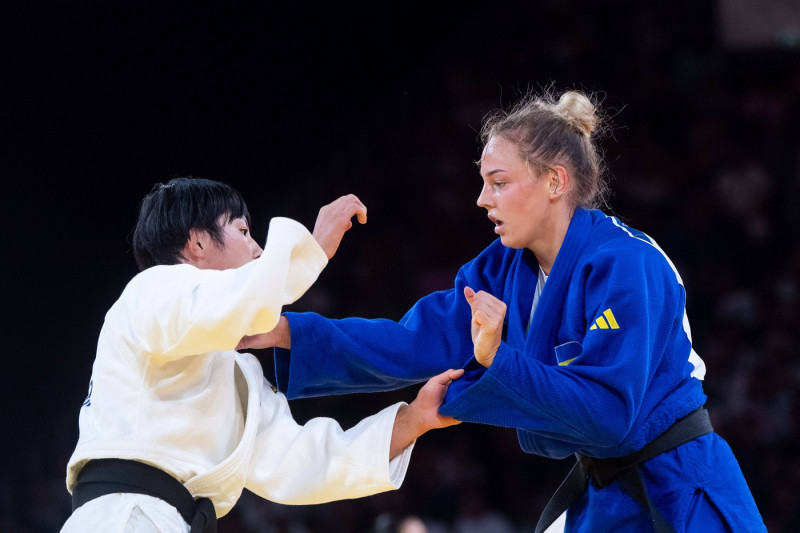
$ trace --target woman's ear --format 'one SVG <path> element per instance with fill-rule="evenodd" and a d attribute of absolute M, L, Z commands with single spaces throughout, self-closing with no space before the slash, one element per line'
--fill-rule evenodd
<path fill-rule="evenodd" d="M 571 184 L 569 174 L 563 166 L 557 165 L 552 167 L 548 173 L 548 184 L 550 191 L 551 198 L 556 198 L 562 196 L 567 193 Z"/>
<path fill-rule="evenodd" d="M 182 254 L 185 263 L 192 264 L 196 266 L 206 258 L 210 245 L 210 237 L 206 231 L 192 229 L 184 247 Z"/>

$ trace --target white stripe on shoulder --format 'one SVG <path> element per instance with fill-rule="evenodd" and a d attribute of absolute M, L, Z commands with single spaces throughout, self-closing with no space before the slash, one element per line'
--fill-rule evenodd
<path fill-rule="evenodd" d="M 642 232 L 643 237 L 635 235 L 623 223 L 613 216 L 606 215 L 613 223 L 616 226 L 623 231 L 630 237 L 645 243 L 649 244 L 659 251 L 666 260 L 674 273 L 679 284 L 685 289 L 682 279 L 675 265 L 659 245 L 648 235 Z M 692 346 L 689 357 L 689 362 L 693 365 L 694 369 L 691 373 L 692 377 L 703 380 L 706 372 L 705 364 L 701 357 L 696 353 Z M 683 322 L 683 328 L 691 347 L 692 339 L 691 331 L 685 305 L 684 307 Z"/>

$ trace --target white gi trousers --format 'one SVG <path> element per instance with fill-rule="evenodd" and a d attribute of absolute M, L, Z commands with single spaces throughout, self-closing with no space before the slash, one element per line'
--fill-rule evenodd
<path fill-rule="evenodd" d="M 183 519 L 176 508 L 161 499 L 146 495 L 131 493 L 116 493 L 99 497 L 79 507 L 64 524 L 61 533 L 189 533 L 190 527 Z"/>

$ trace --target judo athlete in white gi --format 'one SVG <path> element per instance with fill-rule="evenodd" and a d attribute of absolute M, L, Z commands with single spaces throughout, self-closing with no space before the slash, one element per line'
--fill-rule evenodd
<path fill-rule="evenodd" d="M 155 187 L 143 201 L 132 245 L 141 273 L 132 279 L 107 314 L 99 338 L 88 396 L 79 412 L 80 437 L 67 468 L 67 487 L 73 497 L 73 512 L 61 532 L 162 532 L 215 531 L 217 519 L 230 511 L 245 488 L 266 499 L 287 504 L 310 504 L 364 496 L 398 488 L 403 481 L 415 439 L 426 431 L 459 423 L 437 413 L 450 381 L 460 376 L 462 370 L 446 372 L 429 381 L 411 404 L 397 403 L 344 431 L 333 419 L 316 418 L 301 426 L 294 421 L 285 397 L 268 383 L 255 356 L 235 350 L 243 336 L 272 330 L 284 305 L 295 301 L 307 290 L 336 251 L 354 216 L 366 223 L 366 207 L 353 195 L 345 196 L 320 209 L 313 235 L 299 223 L 287 218 L 272 218 L 264 250 L 250 237 L 247 207 L 238 192 L 223 183 L 201 179 L 179 178 Z"/>

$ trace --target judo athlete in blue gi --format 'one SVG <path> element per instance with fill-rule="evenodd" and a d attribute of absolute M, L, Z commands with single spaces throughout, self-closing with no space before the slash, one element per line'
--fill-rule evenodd
<path fill-rule="evenodd" d="M 243 340 L 242 346 L 276 346 L 277 384 L 292 397 L 387 390 L 417 383 L 447 368 L 465 368 L 465 376 L 451 385 L 440 411 L 459 420 L 515 428 L 524 451 L 556 459 L 576 454 L 579 461 L 543 513 L 536 531 L 542 531 L 567 508 L 566 532 L 758 532 L 767 530 L 730 446 L 710 426 L 702 384 L 706 366 L 692 348 L 684 285 L 674 266 L 652 238 L 595 208 L 604 204 L 607 187 L 602 178 L 602 160 L 594 144 L 601 114 L 589 96 L 572 90 L 562 95 L 528 95 L 510 111 L 488 115 L 481 132 L 484 146 L 479 168 L 484 183 L 477 204 L 485 208 L 499 238 L 458 271 L 454 288 L 423 296 L 400 321 L 353 318 L 331 320 L 312 313 L 285 313 L 273 333 Z"/>

